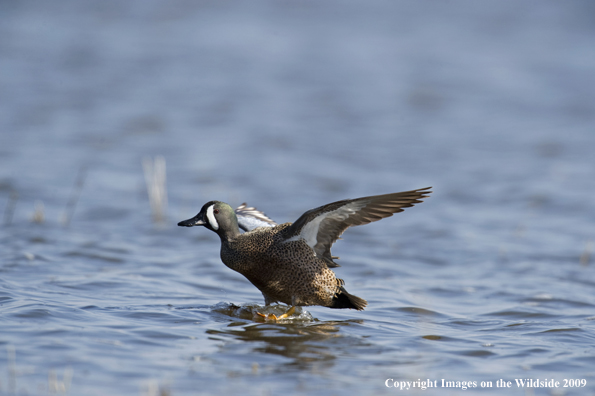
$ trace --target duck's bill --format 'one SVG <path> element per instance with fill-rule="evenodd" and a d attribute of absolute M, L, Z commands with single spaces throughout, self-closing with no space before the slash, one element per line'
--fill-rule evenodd
<path fill-rule="evenodd" d="M 190 219 L 182 221 L 178 223 L 178 226 L 190 227 L 197 226 L 203 226 L 207 223 L 202 219 L 202 215 L 198 215 Z"/>

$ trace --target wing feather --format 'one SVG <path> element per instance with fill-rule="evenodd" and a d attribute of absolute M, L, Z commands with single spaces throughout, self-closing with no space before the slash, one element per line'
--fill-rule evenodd
<path fill-rule="evenodd" d="M 259 227 L 273 227 L 277 224 L 261 211 L 258 210 L 254 207 L 248 207 L 246 203 L 244 203 L 235 209 L 235 211 L 238 221 L 238 225 L 241 229 L 245 231 L 249 231 Z"/>
<path fill-rule="evenodd" d="M 304 239 L 314 250 L 318 256 L 324 259 L 329 267 L 335 267 L 339 266 L 332 260 L 337 258 L 331 254 L 330 248 L 347 228 L 366 224 L 391 216 L 395 213 L 403 212 L 404 208 L 411 207 L 428 197 L 430 187 L 415 190 L 339 201 L 322 206 L 305 212 L 288 230 L 288 235 L 293 239 L 298 237 Z"/>

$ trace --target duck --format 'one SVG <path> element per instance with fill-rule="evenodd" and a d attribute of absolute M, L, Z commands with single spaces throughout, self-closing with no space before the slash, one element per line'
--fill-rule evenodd
<path fill-rule="evenodd" d="M 294 222 L 278 224 L 262 212 L 244 203 L 234 210 L 228 203 L 214 200 L 204 204 L 198 214 L 190 219 L 179 222 L 178 226 L 187 227 L 202 226 L 218 235 L 221 242 L 220 259 L 227 267 L 241 274 L 262 292 L 266 306 L 275 303 L 285 303 L 291 308 L 278 317 L 273 314 L 266 315 L 256 312 L 258 316 L 271 321 L 287 318 L 294 313 L 297 306 L 322 306 L 337 309 L 347 309 L 364 310 L 368 303 L 364 299 L 349 293 L 346 289 L 344 280 L 337 278 L 332 269 L 339 267 L 338 257 L 332 255 L 331 248 L 347 228 L 371 223 L 391 216 L 417 204 L 429 196 L 431 187 L 413 190 L 337 201 L 306 211 Z"/>

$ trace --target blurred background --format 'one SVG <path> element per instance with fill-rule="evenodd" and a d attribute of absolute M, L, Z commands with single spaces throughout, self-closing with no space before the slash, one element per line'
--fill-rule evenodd
<path fill-rule="evenodd" d="M 0 381 L 0 393 L 145 394 L 186 394 L 201 386 L 204 392 L 322 392 L 378 394 L 387 378 L 506 379 L 521 375 L 591 378 L 588 387 L 593 395 L 595 284 L 592 254 L 595 237 L 595 4 L 591 1 L 316 1 L 59 1 L 0 1 L 0 315 L 0 343 L 8 349 L 0 364 L 8 369 Z M 315 323 L 272 327 L 237 317 L 226 304 L 263 303 L 259 291 L 219 262 L 217 236 L 202 229 L 180 229 L 174 224 L 195 215 L 204 203 L 214 199 L 257 206 L 278 222 L 292 221 L 310 208 L 341 199 L 429 187 L 435 192 L 426 202 L 382 222 L 348 231 L 332 252 L 344 258 L 336 272 L 345 279 L 350 292 L 371 301 L 365 313 L 311 308 Z"/>

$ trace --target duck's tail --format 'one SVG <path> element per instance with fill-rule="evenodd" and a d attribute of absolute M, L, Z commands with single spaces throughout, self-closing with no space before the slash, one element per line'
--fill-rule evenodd
<path fill-rule="evenodd" d="M 340 309 L 343 308 L 347 308 L 359 310 L 363 310 L 367 305 L 367 301 L 359 297 L 353 295 L 347 292 L 344 287 L 340 286 L 336 295 L 333 298 L 330 308 L 336 308 Z"/>

